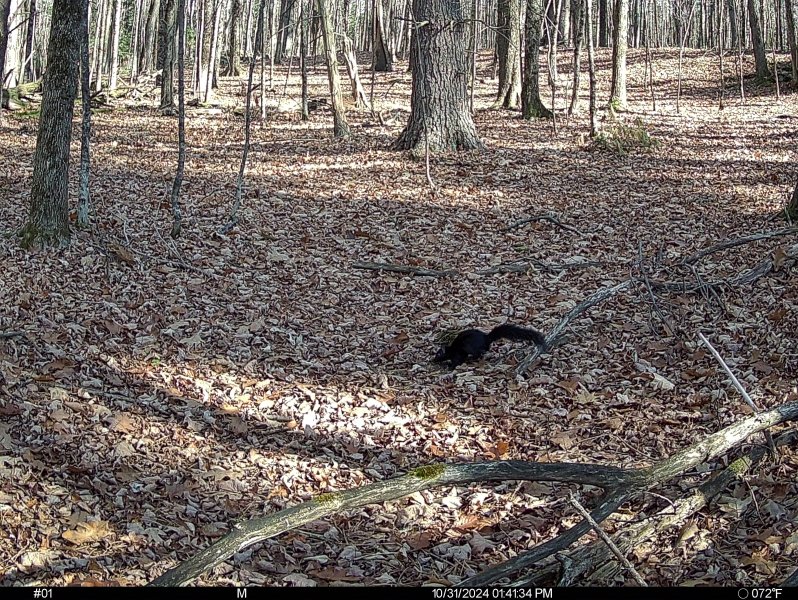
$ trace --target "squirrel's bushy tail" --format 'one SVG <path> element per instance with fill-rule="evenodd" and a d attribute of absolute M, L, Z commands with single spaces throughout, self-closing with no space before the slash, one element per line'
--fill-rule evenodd
<path fill-rule="evenodd" d="M 524 328 L 509 324 L 504 324 L 495 328 L 486 336 L 489 344 L 501 339 L 507 339 L 515 341 L 532 341 L 538 346 L 545 348 L 545 335 L 537 330 L 528 328 Z"/>

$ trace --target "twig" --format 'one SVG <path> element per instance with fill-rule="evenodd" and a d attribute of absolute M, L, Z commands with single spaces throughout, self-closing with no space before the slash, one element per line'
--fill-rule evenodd
<path fill-rule="evenodd" d="M 0 332 L 0 339 L 11 339 L 11 338 L 24 336 L 27 334 L 23 331 L 10 331 L 6 332 Z"/>
<path fill-rule="evenodd" d="M 755 413 L 759 413 L 761 409 L 757 407 L 745 389 L 717 351 L 705 336 L 699 331 L 698 336 L 707 347 L 729 377 L 735 387 L 740 393 L 743 399 Z M 775 445 L 769 431 L 764 431 L 768 445 L 775 455 Z"/>
<path fill-rule="evenodd" d="M 410 266 L 385 263 L 360 262 L 352 264 L 353 268 L 360 269 L 386 271 L 407 274 L 412 274 L 420 276 L 445 277 L 457 275 L 459 271 L 453 270 L 433 270 Z"/>
<path fill-rule="evenodd" d="M 536 215 L 523 219 L 512 224 L 501 231 L 505 232 L 520 227 L 531 222 L 547 220 L 558 227 L 572 232 L 581 235 L 581 232 L 575 228 L 562 223 L 556 215 L 551 213 Z"/>
<path fill-rule="evenodd" d="M 631 574 L 637 583 L 642 587 L 647 587 L 647 584 L 629 561 L 610 538 L 593 519 L 588 512 L 575 497 L 572 492 L 568 500 L 577 511 L 591 526 L 604 543 L 608 546 L 611 551 Z"/>

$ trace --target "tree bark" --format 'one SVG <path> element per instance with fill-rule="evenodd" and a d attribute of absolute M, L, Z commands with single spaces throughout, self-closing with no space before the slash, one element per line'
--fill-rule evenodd
<path fill-rule="evenodd" d="M 585 0 L 585 22 L 586 42 L 588 55 L 589 85 L 589 100 L 590 132 L 591 138 L 597 137 L 598 131 L 596 109 L 596 87 L 595 64 L 595 56 L 593 28 L 592 7 L 592 0 Z"/>
<path fill-rule="evenodd" d="M 230 23 L 229 27 L 228 50 L 228 60 L 227 67 L 223 74 L 225 75 L 238 77 L 241 73 L 240 60 L 240 44 L 238 32 L 242 16 L 243 5 L 241 0 L 232 0 Z"/>
<path fill-rule="evenodd" d="M 81 33 L 82 0 L 54 0 L 52 23 L 48 44 L 48 66 L 44 74 L 42 102 L 36 148 L 34 155 L 29 219 L 22 232 L 22 243 L 26 248 L 37 244 L 60 246 L 68 245 L 70 236 L 68 212 L 69 153 L 78 74 Z"/>
<path fill-rule="evenodd" d="M 627 69 L 626 60 L 628 40 L 628 24 L 629 0 L 616 0 L 615 5 L 614 20 L 612 64 L 613 69 L 610 96 L 610 104 L 614 110 L 625 110 L 627 106 L 627 95 L 626 91 Z"/>
<path fill-rule="evenodd" d="M 77 216 L 77 227 L 86 228 L 89 224 L 89 200 L 90 150 L 91 114 L 89 59 L 89 12 L 90 0 L 83 0 L 81 20 L 80 71 L 80 76 L 82 107 L 81 145 L 79 193 Z"/>
<path fill-rule="evenodd" d="M 178 238 L 182 229 L 182 215 L 179 202 L 180 193 L 184 174 L 186 149 L 185 132 L 185 59 L 184 55 L 185 45 L 185 25 L 186 17 L 185 0 L 177 0 L 177 21 L 178 32 L 177 55 L 178 77 L 178 157 L 176 173 L 171 192 L 171 204 L 173 220 L 170 236 L 174 239 Z"/>
<path fill-rule="evenodd" d="M 173 115 L 177 113 L 174 102 L 175 41 L 177 21 L 177 13 L 176 0 L 162 0 L 162 20 L 161 24 L 163 40 L 159 40 L 159 46 L 162 46 L 162 54 L 161 99 L 159 109 L 163 114 Z"/>
<path fill-rule="evenodd" d="M 9 17 L 11 4 L 11 0 L 0 0 L 0 88 L 1 90 L 5 82 L 5 61 L 9 36 L 8 27 Z"/>
<path fill-rule="evenodd" d="M 144 36 L 144 50 L 141 56 L 141 63 L 138 71 L 145 73 L 161 69 L 163 65 L 158 63 L 158 56 L 160 40 L 159 32 L 160 10 L 160 0 L 152 0 L 149 5 Z M 174 45 L 174 36 L 171 41 Z"/>
<path fill-rule="evenodd" d="M 756 77 L 760 79 L 767 79 L 771 76 L 767 62 L 760 24 L 760 20 L 757 14 L 755 0 L 747 0 L 748 10 L 748 14 L 755 60 Z"/>
<path fill-rule="evenodd" d="M 109 86 L 110 91 L 116 89 L 118 81 L 119 65 L 119 49 L 121 34 L 123 4 L 123 0 L 115 0 L 115 6 L 113 26 L 113 31 L 111 51 L 111 64 Z"/>
<path fill-rule="evenodd" d="M 599 0 L 598 8 L 599 16 L 599 47 L 609 47 L 608 10 L 609 12 L 608 0 Z M 593 27 L 592 22 L 589 26 Z"/>
<path fill-rule="evenodd" d="M 25 51 L 23 57 L 23 61 L 25 66 L 24 73 L 19 73 L 19 83 L 26 81 L 32 81 L 36 80 L 33 51 L 35 32 L 38 21 L 36 0 L 30 0 L 25 46 Z"/>
<path fill-rule="evenodd" d="M 470 110 L 467 86 L 468 78 L 468 55 L 466 49 L 466 26 L 461 4 L 458 0 L 414 0 L 412 11 L 414 28 L 410 56 L 412 75 L 411 112 L 408 123 L 394 145 L 395 149 L 436 152 L 482 148 Z"/>
<path fill-rule="evenodd" d="M 544 12 L 541 0 L 526 0 L 525 31 L 525 45 L 522 94 L 522 116 L 527 120 L 540 117 L 549 118 L 553 116 L 550 110 L 544 106 L 540 98 L 539 75 L 539 54 L 542 20 Z"/>
<path fill-rule="evenodd" d="M 792 81 L 798 83 L 798 39 L 796 39 L 796 29 L 795 18 L 793 10 L 793 0 L 785 0 L 786 23 L 789 51 L 790 49 Z"/>
<path fill-rule="evenodd" d="M 572 11 L 574 23 L 573 30 L 574 41 L 573 62 L 573 82 L 571 99 L 568 110 L 568 115 L 571 116 L 578 109 L 579 101 L 579 95 L 581 84 L 581 54 L 584 37 L 585 28 L 584 7 L 584 0 L 575 0 Z"/>
<path fill-rule="evenodd" d="M 498 61 L 498 89 L 496 101 L 497 106 L 510 109 L 516 109 L 520 106 L 521 86 L 521 78 L 520 27 L 521 9 L 520 0 L 499 0 L 497 4 L 497 31 L 496 42 Z"/>
<path fill-rule="evenodd" d="M 327 4 L 331 0 L 318 0 L 317 2 L 321 24 L 322 34 L 327 62 L 328 78 L 333 108 L 333 117 L 334 121 L 333 134 L 335 138 L 345 138 L 351 135 L 350 129 L 347 121 L 342 94 L 336 54 L 336 47 L 333 22 Z"/>
<path fill-rule="evenodd" d="M 382 0 L 375 0 L 375 13 L 374 17 L 376 21 L 375 28 L 375 37 L 374 41 L 375 47 L 375 70 L 381 72 L 389 72 L 393 71 L 393 48 L 389 47 L 388 40 L 390 39 L 385 26 L 385 21 L 383 11 Z"/>

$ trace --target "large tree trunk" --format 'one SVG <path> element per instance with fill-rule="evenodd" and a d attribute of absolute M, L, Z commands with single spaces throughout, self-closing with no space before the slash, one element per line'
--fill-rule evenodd
<path fill-rule="evenodd" d="M 760 23 L 757 13 L 755 0 L 748 0 L 748 14 L 751 32 L 752 42 L 754 52 L 757 78 L 762 79 L 768 79 L 771 75 L 768 67 Z"/>
<path fill-rule="evenodd" d="M 612 63 L 612 78 L 610 94 L 610 105 L 617 110 L 625 110 L 627 106 L 627 95 L 626 91 L 627 69 L 626 60 L 628 40 L 628 22 L 629 0 L 616 0 L 615 4 L 614 21 Z"/>
<path fill-rule="evenodd" d="M 499 0 L 497 6 L 497 34 L 496 41 L 498 61 L 498 91 L 495 105 L 510 109 L 516 109 L 520 106 L 521 84 L 521 74 L 520 29 L 521 9 L 520 0 Z"/>
<path fill-rule="evenodd" d="M 0 88 L 2 88 L 5 81 L 5 60 L 8 42 L 8 38 L 9 34 L 8 29 L 8 24 L 11 4 L 11 0 L 0 0 Z"/>
<path fill-rule="evenodd" d="M 68 244 L 70 235 L 68 213 L 69 156 L 74 105 L 77 87 L 81 32 L 82 0 L 54 0 L 52 23 L 48 44 L 48 62 L 43 81 L 43 92 L 36 149 L 34 154 L 29 219 L 22 232 L 22 244 L 27 247 L 38 244 L 62 246 Z"/>
<path fill-rule="evenodd" d="M 237 77 L 241 74 L 240 61 L 240 53 L 239 28 L 242 16 L 243 5 L 242 0 L 232 0 L 230 23 L 229 27 L 228 50 L 228 64 L 223 74 Z"/>
<path fill-rule="evenodd" d="M 333 108 L 334 130 L 334 138 L 348 138 L 351 133 L 346 117 L 342 94 L 336 54 L 336 47 L 333 22 L 327 3 L 331 0 L 317 0 L 327 63 L 329 85 L 330 89 Z"/>
<path fill-rule="evenodd" d="M 543 105 L 540 97 L 539 76 L 539 51 L 541 36 L 542 19 L 544 15 L 542 0 L 526 0 L 525 31 L 525 44 L 522 95 L 522 112 L 523 118 L 528 119 L 543 117 L 548 118 L 553 116 L 550 110 Z"/>
<path fill-rule="evenodd" d="M 165 115 L 177 115 L 174 99 L 174 84 L 175 52 L 176 48 L 175 39 L 177 24 L 177 11 L 176 0 L 162 0 L 162 19 L 163 39 L 159 41 L 159 46 L 162 46 L 162 66 L 160 111 Z"/>
<path fill-rule="evenodd" d="M 470 112 L 467 87 L 468 75 L 468 55 L 466 49 L 466 26 L 460 2 L 456 0 L 414 0 L 412 9 L 415 23 L 411 45 L 410 60 L 412 75 L 411 113 L 408 123 L 393 146 L 397 149 L 422 150 L 426 147 L 432 152 L 483 148 Z"/>

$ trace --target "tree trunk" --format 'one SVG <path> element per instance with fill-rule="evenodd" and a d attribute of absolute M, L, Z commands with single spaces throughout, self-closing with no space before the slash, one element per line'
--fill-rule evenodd
<path fill-rule="evenodd" d="M 28 222 L 22 232 L 22 245 L 28 247 L 39 244 L 61 246 L 68 244 L 70 235 L 68 212 L 69 156 L 74 106 L 77 85 L 81 35 L 82 0 L 54 0 L 52 23 L 48 44 L 48 65 L 44 75 L 42 100 L 36 148 L 34 153 L 30 208 Z"/>
<path fill-rule="evenodd" d="M 586 42 L 588 54 L 589 72 L 589 100 L 590 132 L 591 138 L 596 138 L 598 131 L 596 109 L 596 87 L 595 64 L 595 58 L 592 10 L 592 0 L 585 0 L 585 20 Z"/>
<path fill-rule="evenodd" d="M 798 39 L 796 39 L 796 29 L 795 18 L 793 10 L 793 0 L 785 0 L 786 20 L 786 24 L 788 41 L 788 45 L 790 50 L 792 79 L 794 85 L 798 81 Z"/>
<path fill-rule="evenodd" d="M 482 148 L 470 110 L 467 87 L 468 57 L 466 50 L 465 22 L 461 4 L 456 0 L 414 0 L 412 9 L 414 30 L 411 45 L 410 60 L 412 75 L 411 112 L 408 123 L 394 145 L 395 149 L 436 152 Z"/>
<path fill-rule="evenodd" d="M 786 209 L 787 215 L 789 219 L 793 222 L 798 221 L 798 184 L 796 184 L 790 201 Z"/>
<path fill-rule="evenodd" d="M 608 10 L 609 12 L 608 4 L 608 0 L 599 0 L 599 47 L 609 47 Z M 590 25 L 592 28 L 592 23 Z"/>
<path fill-rule="evenodd" d="M 540 98 L 539 75 L 539 49 L 540 45 L 542 20 L 544 12 L 541 0 L 526 0 L 525 31 L 525 45 L 522 92 L 522 118 L 529 119 L 541 117 L 550 118 L 554 115 L 543 105 Z"/>
<path fill-rule="evenodd" d="M 336 54 L 336 48 L 333 22 L 327 4 L 331 0 L 318 0 L 317 2 L 327 63 L 328 77 L 333 109 L 334 126 L 333 131 L 334 138 L 345 138 L 350 136 L 351 132 L 347 122 L 341 87 Z"/>
<path fill-rule="evenodd" d="M 510 109 L 516 109 L 520 106 L 521 84 L 520 22 L 521 14 L 520 0 L 498 0 L 497 7 L 497 33 L 496 44 L 498 60 L 498 91 L 495 105 Z"/>
<path fill-rule="evenodd" d="M 119 65 L 119 48 L 121 36 L 122 17 L 123 7 L 123 0 L 115 0 L 115 14 L 114 18 L 111 54 L 111 65 L 109 87 L 110 91 L 116 89 L 118 81 Z"/>
<path fill-rule="evenodd" d="M 228 50 L 228 60 L 227 67 L 224 72 L 225 75 L 238 77 L 241 73 L 240 60 L 240 44 L 238 32 L 242 16 L 242 9 L 243 7 L 242 0 L 232 0 L 230 23 L 229 27 Z"/>
<path fill-rule="evenodd" d="M 149 5 L 149 10 L 147 14 L 144 37 L 144 50 L 141 56 L 141 63 L 138 71 L 145 73 L 155 71 L 163 68 L 163 65 L 158 63 L 159 44 L 161 43 L 159 32 L 160 10 L 160 0 L 152 0 Z M 171 42 L 174 46 L 174 35 Z"/>
<path fill-rule="evenodd" d="M 173 221 L 170 233 L 172 238 L 176 238 L 180 235 L 182 228 L 182 216 L 179 203 L 179 198 L 184 174 L 186 149 L 185 134 L 185 59 L 184 55 L 185 47 L 185 25 L 186 17 L 185 0 L 177 0 L 178 39 L 177 50 L 178 80 L 178 159 L 176 173 L 171 192 L 171 204 Z"/>
<path fill-rule="evenodd" d="M 610 94 L 610 104 L 614 110 L 626 110 L 627 106 L 626 82 L 627 76 L 626 60 L 628 39 L 628 22 L 629 0 L 616 0 L 615 5 L 613 39 L 612 68 L 612 78 Z"/>
<path fill-rule="evenodd" d="M 162 55 L 161 98 L 159 110 L 166 115 L 173 115 L 177 114 L 174 101 L 174 83 L 175 57 L 175 40 L 177 21 L 177 11 L 176 0 L 162 0 L 162 20 L 163 40 L 158 42 L 162 47 Z"/>
<path fill-rule="evenodd" d="M 584 7 L 584 0 L 575 0 L 572 11 L 574 22 L 573 32 L 574 38 L 573 65 L 573 82 L 571 99 L 567 115 L 571 116 L 578 108 L 579 103 L 581 59 L 581 54 L 585 28 Z"/>
<path fill-rule="evenodd" d="M 760 20 L 757 14 L 755 0 L 747 0 L 748 10 L 748 14 L 755 60 L 756 72 L 756 77 L 760 79 L 769 79 L 770 73 L 767 62 L 760 24 Z"/>
<path fill-rule="evenodd" d="M 352 97 L 353 103 L 356 108 L 368 108 L 369 104 L 367 96 L 359 77 L 356 56 L 351 39 L 347 35 L 343 35 L 344 55 L 347 71 L 350 79 L 352 90 Z"/>
<path fill-rule="evenodd" d="M 82 0 L 80 59 L 80 76 L 82 107 L 81 152 L 79 174 L 79 195 L 77 215 L 77 227 L 86 228 L 89 224 L 89 208 L 90 142 L 91 125 L 89 55 L 89 12 L 90 0 Z"/>
<path fill-rule="evenodd" d="M 24 56 L 24 76 L 20 72 L 19 79 L 19 83 L 26 81 L 34 81 L 36 78 L 36 70 L 34 64 L 35 63 L 33 54 L 34 50 L 34 42 L 36 27 L 38 23 L 37 6 L 35 0 L 30 0 Z"/>
<path fill-rule="evenodd" d="M 389 37 L 386 30 L 382 4 L 382 0 L 375 0 L 375 13 L 374 17 L 376 21 L 374 30 L 375 36 L 374 42 L 375 48 L 375 70 L 381 72 L 389 72 L 393 71 L 393 50 L 388 43 Z"/>
<path fill-rule="evenodd" d="M 11 4 L 11 0 L 0 0 L 0 89 L 2 89 L 5 82 L 5 61 L 7 49 L 9 33 L 8 28 L 9 17 Z"/>

